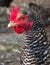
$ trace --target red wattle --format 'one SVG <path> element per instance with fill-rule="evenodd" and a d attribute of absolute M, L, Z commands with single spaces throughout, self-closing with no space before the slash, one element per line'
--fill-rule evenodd
<path fill-rule="evenodd" d="M 32 23 L 34 22 L 30 22 L 26 27 L 22 26 L 21 28 L 21 26 L 17 26 L 17 28 L 15 25 L 14 29 L 16 33 L 20 34 L 27 30 L 30 30 L 34 24 Z"/>
<path fill-rule="evenodd" d="M 25 30 L 25 28 L 23 27 L 17 26 L 19 27 L 14 27 L 15 32 L 19 34 L 23 33 Z"/>

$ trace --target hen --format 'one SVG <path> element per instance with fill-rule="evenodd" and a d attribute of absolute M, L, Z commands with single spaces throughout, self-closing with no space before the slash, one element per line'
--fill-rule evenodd
<path fill-rule="evenodd" d="M 10 17 L 10 24 L 9 22 L 8 27 L 13 27 L 16 33 L 21 34 L 23 33 L 23 41 L 22 39 L 23 43 L 23 47 L 21 51 L 21 63 L 19 64 L 24 65 L 50 65 L 50 57 L 49 48 L 50 46 L 49 46 L 47 38 L 46 33 L 44 29 L 43 22 L 42 24 L 43 20 L 41 18 L 37 17 L 35 13 L 33 12 L 31 11 L 33 10 L 28 9 L 30 10 L 23 11 L 25 10 L 21 11 L 22 10 L 18 7 L 15 7 L 12 11 Z"/>

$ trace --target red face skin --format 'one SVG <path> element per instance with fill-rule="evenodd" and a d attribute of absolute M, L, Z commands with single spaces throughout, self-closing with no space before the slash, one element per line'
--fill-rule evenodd
<path fill-rule="evenodd" d="M 33 22 L 29 22 L 28 20 L 29 16 L 26 14 L 27 15 L 22 14 L 21 16 L 21 12 L 19 7 L 15 7 L 12 11 L 10 17 L 10 21 L 16 23 L 18 25 L 14 27 L 15 32 L 19 34 L 23 33 L 24 31 L 29 30 L 32 28 L 33 24 Z"/>

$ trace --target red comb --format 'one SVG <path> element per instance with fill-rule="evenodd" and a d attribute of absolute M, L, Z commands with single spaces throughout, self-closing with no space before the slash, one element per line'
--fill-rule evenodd
<path fill-rule="evenodd" d="M 20 11 L 20 8 L 19 7 L 15 7 L 12 11 L 10 15 L 10 21 L 14 21 L 15 20 L 17 15 Z"/>

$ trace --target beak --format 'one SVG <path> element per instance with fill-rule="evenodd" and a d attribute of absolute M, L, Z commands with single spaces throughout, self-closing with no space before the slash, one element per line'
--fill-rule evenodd
<path fill-rule="evenodd" d="M 15 23 L 11 23 L 11 21 L 8 25 L 8 28 L 13 27 L 18 25 Z"/>

